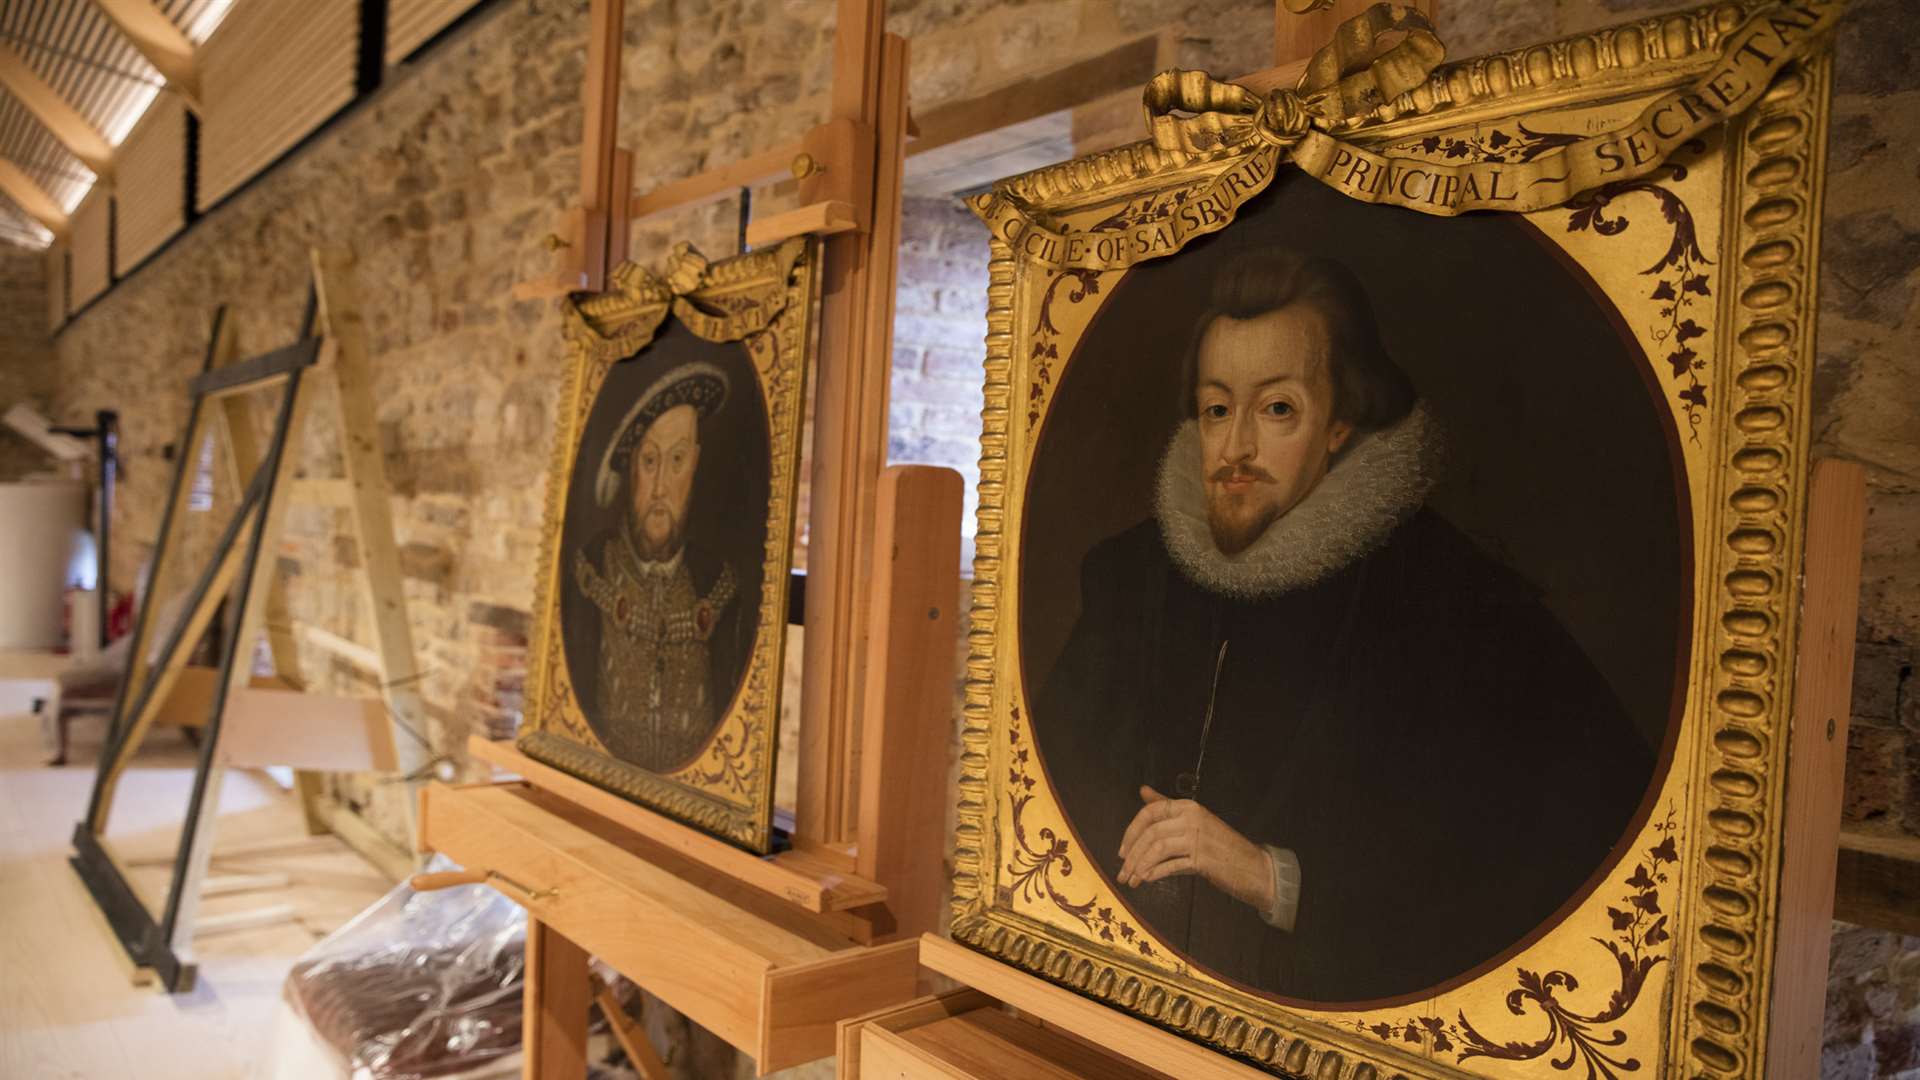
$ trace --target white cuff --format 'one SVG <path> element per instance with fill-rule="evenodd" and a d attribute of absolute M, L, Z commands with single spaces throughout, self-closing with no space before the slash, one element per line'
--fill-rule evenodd
<path fill-rule="evenodd" d="M 1261 913 L 1262 920 L 1274 928 L 1288 932 L 1293 932 L 1297 916 L 1300 896 L 1301 870 L 1297 855 L 1290 849 L 1269 846 L 1264 847 L 1272 876 L 1274 901 L 1271 906 Z"/>

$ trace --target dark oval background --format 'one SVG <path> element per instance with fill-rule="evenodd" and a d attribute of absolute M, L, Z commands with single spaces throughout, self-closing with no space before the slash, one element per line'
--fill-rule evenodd
<path fill-rule="evenodd" d="M 716 365 L 729 377 L 729 396 L 723 408 L 700 422 L 701 451 L 689 507 L 685 544 L 698 583 L 702 565 L 731 564 L 737 580 L 736 603 L 750 607 L 748 625 L 757 624 L 770 487 L 767 407 L 747 350 L 738 342 L 707 342 L 670 317 L 649 345 L 611 367 L 588 414 L 570 479 L 561 539 L 559 584 L 563 651 L 583 715 L 603 744 L 617 745 L 608 720 L 598 714 L 597 678 L 600 637 L 599 611 L 574 586 L 570 569 L 575 552 L 586 546 L 591 557 L 596 541 L 616 528 L 623 501 L 604 511 L 595 504 L 594 485 L 597 468 L 617 425 L 630 406 L 661 377 L 681 365 L 696 360 Z M 737 693 L 751 658 L 751 646 L 732 656 L 717 648 L 712 657 L 718 683 Z M 675 764 L 634 762 L 662 773 Z"/>
<path fill-rule="evenodd" d="M 1291 169 L 1245 206 L 1229 229 L 1191 243 L 1176 256 L 1136 266 L 1113 288 L 1061 374 L 1027 480 L 1020 570 L 1020 657 L 1029 703 L 1038 695 L 1079 614 L 1080 564 L 1093 546 L 1149 518 L 1157 465 L 1180 418 L 1179 367 L 1216 267 L 1251 247 L 1284 247 L 1343 261 L 1366 285 L 1390 355 L 1406 370 L 1445 431 L 1448 469 L 1428 505 L 1542 590 L 1542 598 L 1612 686 L 1651 746 L 1664 748 L 1631 835 L 1666 775 L 1679 720 L 1691 609 L 1690 522 L 1677 432 L 1662 402 L 1675 389 L 1656 385 L 1643 351 L 1587 274 L 1522 219 L 1493 213 L 1443 219 L 1351 200 Z M 1544 926 L 1517 933 L 1513 947 L 1474 970 L 1483 972 L 1544 932 Z M 1585 897 L 1622 854 L 1625 838 L 1569 905 Z M 1044 766 L 1047 718 L 1034 715 L 1033 733 Z M 1656 215 L 1642 215 L 1631 228 L 1665 228 Z"/>

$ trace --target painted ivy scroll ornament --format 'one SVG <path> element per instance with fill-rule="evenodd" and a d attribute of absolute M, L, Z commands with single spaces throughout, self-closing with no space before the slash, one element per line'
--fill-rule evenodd
<path fill-rule="evenodd" d="M 1241 205 L 1268 186 L 1283 159 L 1348 197 L 1446 217 L 1480 209 L 1524 213 L 1557 207 L 1592 189 L 1652 175 L 1676 150 L 1754 104 L 1783 68 L 1809 54 L 1838 23 L 1845 0 L 1784 0 L 1754 12 L 1724 40 L 1717 63 L 1687 86 L 1653 100 L 1627 125 L 1553 147 L 1529 159 L 1446 163 L 1374 152 L 1338 138 L 1338 133 L 1362 122 L 1430 78 L 1446 54 L 1426 17 L 1409 7 L 1381 3 L 1339 26 L 1333 41 L 1313 55 L 1297 86 L 1265 96 L 1198 71 L 1171 70 L 1156 76 L 1144 94 L 1144 109 L 1155 146 L 1163 152 L 1202 156 L 1256 142 L 1260 148 L 1187 198 L 1179 213 L 1146 225 L 1069 232 L 1048 227 L 1014 196 L 999 190 L 976 197 L 972 204 L 996 235 L 1037 264 L 1062 269 L 1118 269 L 1178 251 L 1189 239 L 1223 229 Z M 1397 33 L 1399 41 L 1383 48 L 1382 40 Z"/>

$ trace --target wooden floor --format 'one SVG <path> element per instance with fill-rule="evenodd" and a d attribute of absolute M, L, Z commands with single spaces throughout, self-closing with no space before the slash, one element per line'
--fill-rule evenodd
<path fill-rule="evenodd" d="M 293 961 L 319 939 L 386 892 L 391 883 L 334 837 L 307 837 L 297 801 L 262 774 L 235 771 L 226 778 L 212 874 L 285 873 L 292 879 L 285 888 L 208 898 L 202 905 L 203 916 L 289 903 L 294 917 L 272 925 L 201 935 L 195 946 L 200 969 L 195 991 L 172 996 L 133 983 L 129 963 L 66 860 L 74 824 L 84 814 L 103 722 L 93 717 L 74 721 L 72 765 L 48 769 L 38 719 L 15 711 L 18 686 L 0 690 L 0 895 L 0 1077 L 45 1080 L 70 1077 L 217 1080 L 263 1075 L 272 1062 L 269 1030 L 284 978 Z M 107 839 L 148 898 L 163 894 L 191 778 L 193 752 L 177 730 L 159 730 L 124 779 Z"/>

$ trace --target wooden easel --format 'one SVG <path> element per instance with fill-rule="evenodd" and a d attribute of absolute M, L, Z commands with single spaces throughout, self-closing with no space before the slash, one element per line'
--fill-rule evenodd
<path fill-rule="evenodd" d="M 744 236 L 754 246 L 808 233 L 827 237 L 815 411 L 797 810 L 790 850 L 761 859 L 529 759 L 506 744 L 473 740 L 473 755 L 521 777 L 517 783 L 427 787 L 422 797 L 422 843 L 466 866 L 465 872 L 416 878 L 419 888 L 485 880 L 528 907 L 525 1075 L 532 1079 L 582 1076 L 592 954 L 744 1052 L 766 1072 L 829 1055 L 837 1021 L 915 995 L 919 935 L 939 926 L 945 903 L 945 783 L 952 703 L 954 642 L 958 629 L 961 482 L 952 470 L 915 466 L 883 469 L 896 251 L 907 119 L 907 43 L 884 32 L 884 2 L 839 0 L 830 117 L 797 141 L 637 196 L 631 192 L 632 156 L 614 146 L 622 7 L 620 0 L 594 0 L 585 93 L 581 205 L 550 246 L 561 266 L 554 276 L 515 288 L 520 297 L 602 289 L 625 252 L 632 218 L 714 199 L 783 173 L 799 179 L 801 207 L 748 223 Z"/>
<path fill-rule="evenodd" d="M 313 253 L 313 286 L 299 341 L 261 356 L 236 362 L 232 328 L 222 312 L 217 315 L 203 370 L 191 385 L 193 399 L 156 545 L 152 580 L 162 581 L 204 437 L 222 445 L 222 470 L 241 500 L 188 594 L 185 610 L 150 662 L 156 602 L 143 605 L 86 817 L 75 830 L 73 864 L 138 969 L 151 970 L 169 991 L 187 991 L 193 984 L 192 935 L 210 924 L 195 917 L 205 889 L 225 769 L 276 764 L 304 768 L 397 770 L 414 776 L 425 758 L 413 662 L 370 391 L 364 328 L 343 255 Z M 304 693 L 291 633 L 283 620 L 269 620 L 268 608 L 281 606 L 277 580 L 256 591 L 263 564 L 270 576 L 295 464 L 288 445 L 298 445 L 317 377 L 331 382 L 347 472 L 344 483 L 380 631 L 383 702 Z M 206 716 L 190 799 L 163 912 L 157 919 L 140 900 L 104 838 L 119 781 L 163 708 L 201 694 Z M 218 671 L 190 668 L 185 660 L 220 608 L 228 603 L 239 614 L 223 635 Z M 251 678 L 254 642 L 265 628 L 278 676 L 265 681 Z M 263 447 L 252 392 L 279 389 L 276 414 Z M 303 773 L 300 785 L 312 828 L 315 776 Z M 292 913 L 285 907 L 238 915 L 246 925 Z"/>

